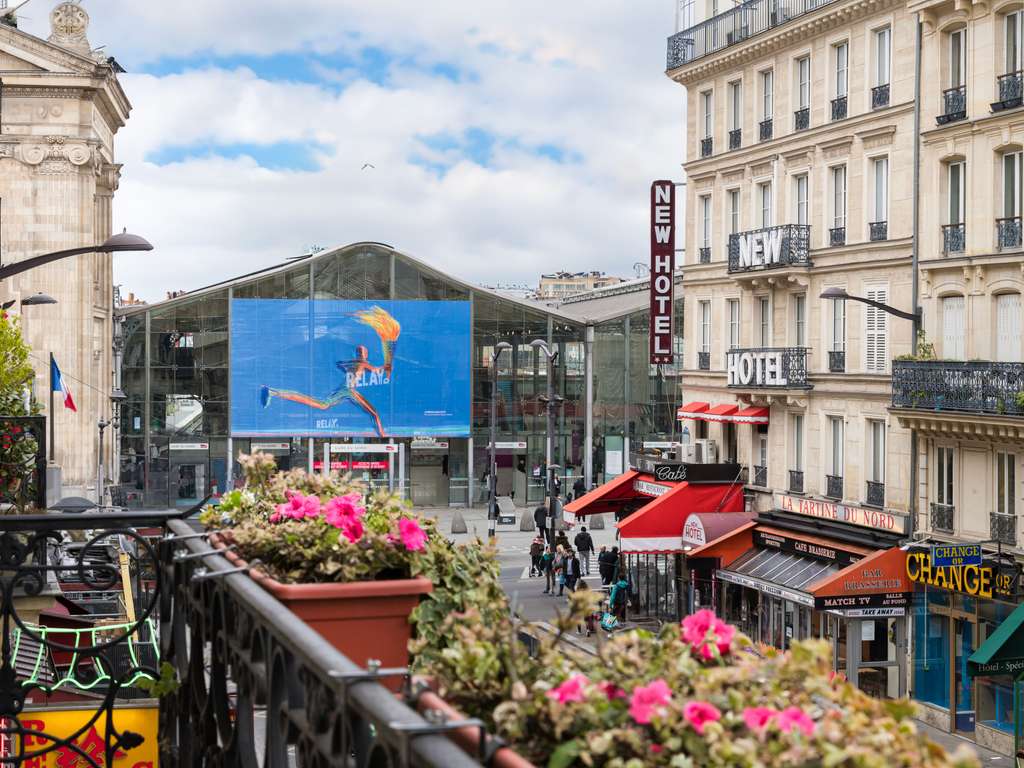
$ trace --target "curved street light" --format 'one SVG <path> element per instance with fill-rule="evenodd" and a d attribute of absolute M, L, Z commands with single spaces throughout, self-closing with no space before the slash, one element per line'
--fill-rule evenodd
<path fill-rule="evenodd" d="M 512 345 L 507 342 L 501 341 L 495 344 L 491 358 L 491 383 L 489 460 L 490 466 L 488 476 L 489 495 L 488 508 L 488 539 L 493 538 L 496 534 L 497 509 L 496 496 L 496 451 L 497 429 L 497 387 L 498 377 L 497 370 L 499 358 L 503 352 L 512 350 Z"/>
<path fill-rule="evenodd" d="M 857 301 L 871 306 L 903 319 L 909 320 L 915 323 L 920 323 L 921 317 L 920 312 L 912 313 L 900 310 L 886 304 L 865 298 L 848 294 L 844 288 L 833 287 L 825 290 L 820 294 L 820 298 L 824 299 Z"/>
<path fill-rule="evenodd" d="M 91 253 L 137 252 L 153 250 L 153 245 L 144 238 L 125 232 L 113 235 L 100 245 L 80 247 L 53 252 L 37 256 L 0 267 L 0 280 L 25 272 L 32 269 L 64 258 Z"/>

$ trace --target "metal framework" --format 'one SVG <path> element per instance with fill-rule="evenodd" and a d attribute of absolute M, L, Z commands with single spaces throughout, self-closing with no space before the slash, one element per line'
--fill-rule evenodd
<path fill-rule="evenodd" d="M 941 125 L 961 120 L 966 118 L 966 84 L 956 87 L 944 90 L 942 94 L 942 109 L 936 120 L 937 124 Z"/>
<path fill-rule="evenodd" d="M 810 225 L 792 224 L 786 224 L 777 226 L 728 235 L 728 271 L 732 273 L 784 268 L 793 266 L 808 267 L 812 266 L 810 255 Z M 775 263 L 754 265 L 741 265 L 740 254 L 740 238 L 758 234 L 770 239 L 777 232 L 782 241 L 779 251 L 779 261 Z"/>
<path fill-rule="evenodd" d="M 957 411 L 996 415 L 1024 415 L 1024 398 L 1018 400 L 1018 394 L 1024 391 L 1024 363 L 976 361 L 967 362 L 951 361 L 897 361 L 892 363 L 892 407 L 897 408 L 909 408 L 942 411 Z"/>

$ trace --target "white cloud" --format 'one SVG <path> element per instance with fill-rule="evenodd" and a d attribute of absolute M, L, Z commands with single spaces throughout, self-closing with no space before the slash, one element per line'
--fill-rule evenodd
<path fill-rule="evenodd" d="M 86 0 L 92 45 L 104 44 L 131 72 L 121 78 L 134 107 L 129 124 L 117 137 L 118 159 L 126 165 L 115 201 L 115 224 L 146 235 L 159 247 L 154 258 L 124 257 L 117 261 L 117 281 L 148 299 L 160 298 L 165 290 L 188 289 L 280 262 L 311 244 L 334 245 L 361 240 L 380 240 L 472 281 L 534 282 L 541 270 L 595 268 L 628 274 L 634 262 L 645 258 L 646 191 L 652 178 L 681 177 L 683 90 L 663 77 L 665 38 L 671 32 L 672 6 L 668 1 L 575 3 L 441 0 L 429 4 L 400 0 L 208 0 L 193 4 L 129 0 Z M 396 56 L 383 86 L 360 78 L 349 69 L 323 71 L 321 84 L 263 78 L 230 57 L 347 52 L 353 55 L 368 45 Z M 322 167 L 312 172 L 272 170 L 247 157 L 224 159 L 208 152 L 212 145 L 274 145 L 283 142 L 312 144 Z M 468 128 L 482 128 L 498 138 L 488 167 L 425 148 L 419 137 L 441 134 L 459 136 Z M 198 68 L 163 76 L 130 73 L 167 58 L 197 61 Z M 197 156 L 162 166 L 147 160 L 163 147 L 193 147 Z M 557 146 L 580 161 L 558 164 L 525 149 L 542 145 Z M 416 156 L 456 163 L 441 176 L 409 161 Z M 429 69 L 439 62 L 463 74 L 458 83 Z M 24 25 L 30 32 L 46 33 L 35 20 Z"/>

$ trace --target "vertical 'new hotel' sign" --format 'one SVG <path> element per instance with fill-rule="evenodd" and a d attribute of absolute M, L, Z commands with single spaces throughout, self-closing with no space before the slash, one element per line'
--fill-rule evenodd
<path fill-rule="evenodd" d="M 673 364 L 673 302 L 674 280 L 675 185 L 672 181 L 661 180 L 651 183 L 651 247 L 650 282 L 650 364 Z"/>

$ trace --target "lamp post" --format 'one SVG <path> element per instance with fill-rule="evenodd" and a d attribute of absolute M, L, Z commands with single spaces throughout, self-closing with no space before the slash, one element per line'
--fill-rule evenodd
<path fill-rule="evenodd" d="M 553 444 L 556 409 L 564 398 L 554 395 L 554 369 L 558 351 L 549 347 L 546 341 L 538 339 L 530 342 L 530 346 L 544 354 L 546 359 L 547 369 L 546 395 L 539 397 L 540 402 L 544 403 L 546 410 L 546 450 L 545 454 L 546 480 L 550 526 L 549 543 L 554 542 L 558 504 L 557 495 L 555 489 L 555 472 L 557 468 L 552 462 L 553 458 Z"/>
<path fill-rule="evenodd" d="M 491 384 L 490 417 L 489 475 L 488 480 L 489 489 L 488 514 L 488 538 L 493 538 L 496 534 L 497 507 L 496 500 L 496 463 L 497 417 L 497 391 L 498 377 L 497 370 L 499 357 L 506 350 L 512 350 L 512 345 L 506 342 L 497 342 L 491 356 Z"/>
<path fill-rule="evenodd" d="M 105 429 L 112 423 L 101 416 L 97 423 L 99 431 L 99 456 L 98 467 L 97 490 L 97 505 L 102 508 L 104 504 L 104 459 L 103 455 L 104 435 Z"/>

